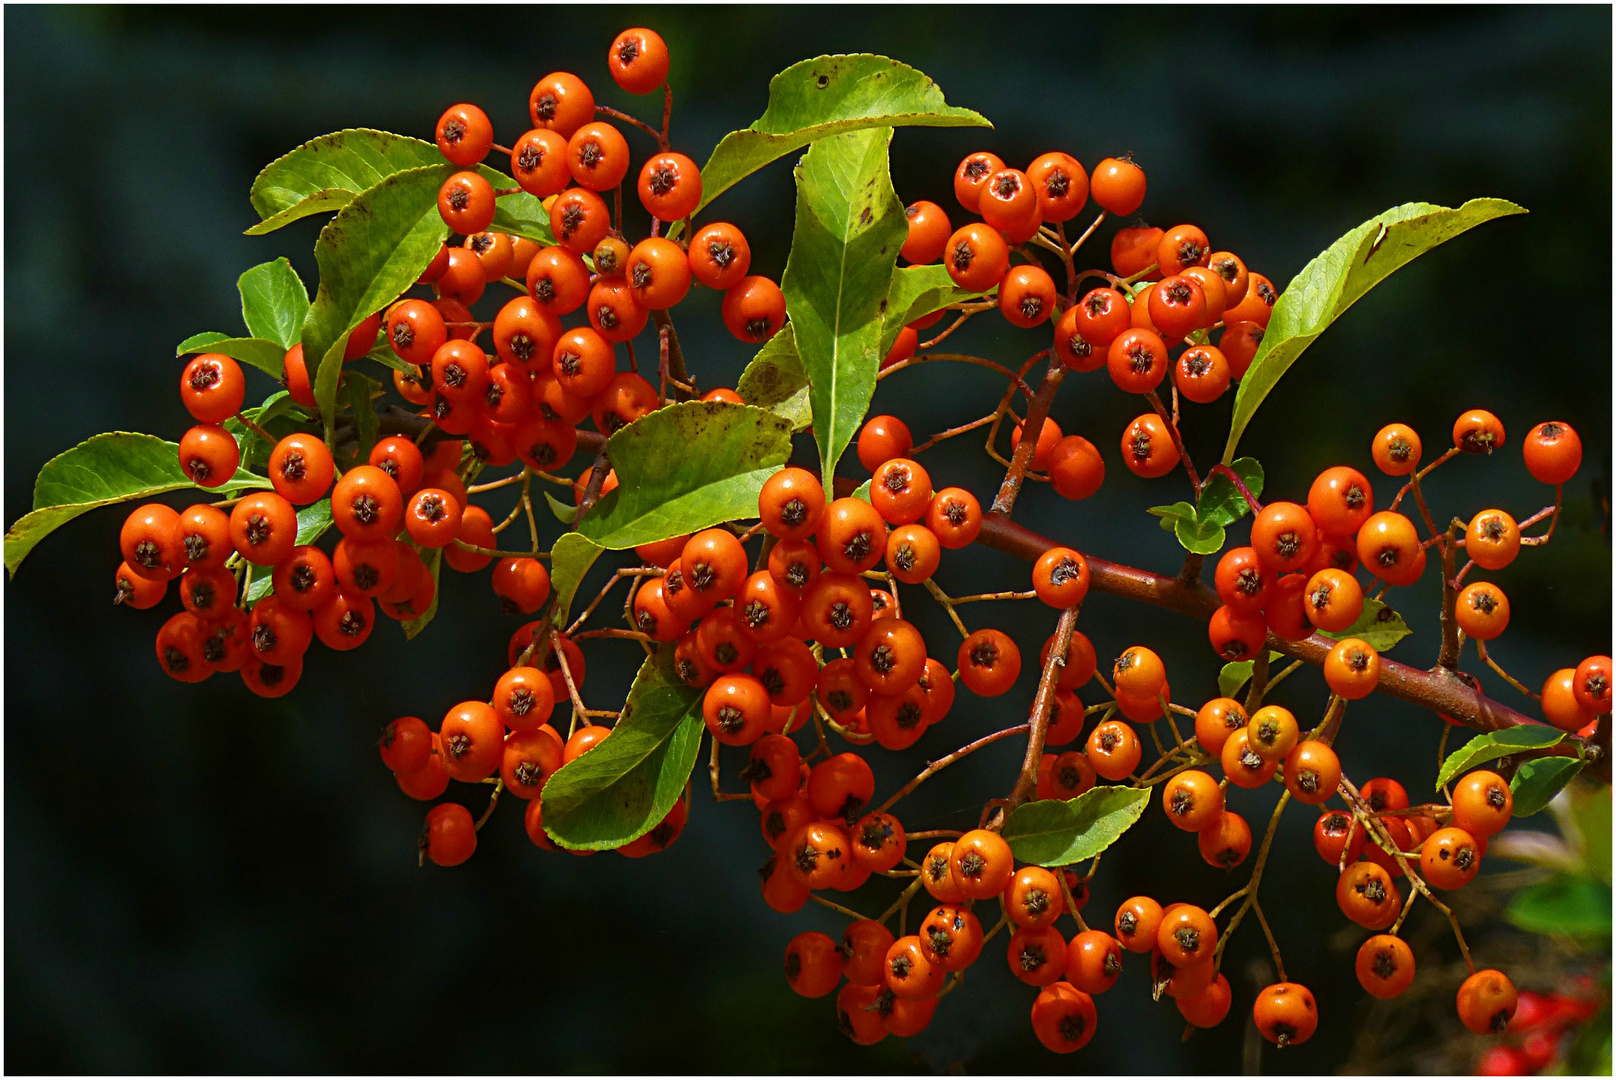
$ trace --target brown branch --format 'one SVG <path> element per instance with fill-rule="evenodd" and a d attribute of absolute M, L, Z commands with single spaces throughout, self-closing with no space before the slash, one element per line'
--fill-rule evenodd
<path fill-rule="evenodd" d="M 1050 717 L 1057 691 L 1057 683 L 1064 666 L 1079 609 L 1074 606 L 1063 610 L 1058 621 L 1053 645 L 1041 676 L 1034 702 L 1026 751 L 1018 780 L 1009 797 L 1006 816 L 1035 792 L 1039 763 L 1042 755 Z"/>
<path fill-rule="evenodd" d="M 887 811 L 902 798 L 917 788 L 921 783 L 943 769 L 982 747 L 1010 736 L 1029 730 L 1030 725 L 1023 723 L 986 735 L 933 762 L 929 762 L 924 770 L 877 808 L 876 813 Z M 910 839 L 918 838 L 921 834 L 909 834 Z M 942 835 L 941 833 L 928 833 L 927 836 Z M 947 835 L 955 836 L 960 834 L 951 832 Z"/>
<path fill-rule="evenodd" d="M 1009 468 L 992 505 L 992 513 L 1008 516 L 1012 510 L 1026 472 L 1031 464 L 1041 431 L 1066 370 L 1058 359 L 1051 358 L 1044 380 L 1030 404 L 1026 419 L 1021 427 L 1021 435 Z M 1039 356 L 1048 355 L 1049 350 L 1044 350 Z"/>
<path fill-rule="evenodd" d="M 666 311 L 652 311 L 652 318 L 660 333 L 666 336 L 667 346 L 667 373 L 669 380 L 675 385 L 677 399 L 681 401 L 691 400 L 693 396 L 687 388 L 690 384 L 680 343 L 670 317 Z"/>

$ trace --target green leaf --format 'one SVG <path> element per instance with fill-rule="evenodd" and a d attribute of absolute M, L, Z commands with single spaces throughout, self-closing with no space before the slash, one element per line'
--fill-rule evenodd
<path fill-rule="evenodd" d="M 1173 504 L 1148 508 L 1147 512 L 1160 518 L 1160 525 L 1163 530 L 1172 532 L 1183 547 L 1195 554 L 1206 555 L 1215 553 L 1222 548 L 1225 540 L 1225 528 L 1217 522 L 1198 520 L 1196 507 L 1183 501 Z"/>
<path fill-rule="evenodd" d="M 253 337 L 278 342 L 283 353 L 298 342 L 302 324 L 310 304 L 305 286 L 285 257 L 247 269 L 238 280 L 245 324 Z"/>
<path fill-rule="evenodd" d="M 873 502 L 871 495 L 871 480 L 866 480 L 857 487 L 852 493 L 852 497 L 858 498 L 868 502 Z"/>
<path fill-rule="evenodd" d="M 298 510 L 296 542 L 299 546 L 313 544 L 330 526 L 332 521 L 329 497 Z M 246 603 L 251 605 L 271 591 L 273 584 L 271 571 L 261 567 L 251 567 L 257 575 L 253 578 L 245 594 Z"/>
<path fill-rule="evenodd" d="M 620 485 L 598 501 L 579 524 L 578 531 L 605 549 L 625 549 L 705 528 L 724 521 L 756 516 L 758 495 L 763 484 L 790 455 L 790 423 L 761 408 L 724 402 L 686 402 L 661 408 L 616 431 L 607 442 L 607 455 Z"/>
<path fill-rule="evenodd" d="M 1334 633 L 1321 631 L 1323 636 L 1336 640 L 1355 638 L 1365 641 L 1379 653 L 1386 653 L 1398 642 L 1412 633 L 1400 614 L 1382 601 L 1366 597 L 1363 603 L 1363 609 L 1358 619 L 1344 631 Z"/>
<path fill-rule="evenodd" d="M 942 264 L 899 267 L 894 272 L 883 314 L 883 328 L 878 352 L 884 359 L 905 325 L 948 306 L 979 298 L 985 294 L 966 291 L 955 285 Z"/>
<path fill-rule="evenodd" d="M 1584 862 L 1591 874 L 1608 884 L 1612 875 L 1612 791 L 1610 784 L 1578 783 L 1571 786 L 1571 814 L 1572 828 L 1581 834 L 1581 845 Z"/>
<path fill-rule="evenodd" d="M 37 476 L 31 512 L 16 521 L 4 537 L 4 564 L 12 576 L 31 549 L 53 530 L 92 509 L 121 502 L 149 498 L 172 490 L 195 490 L 215 499 L 246 490 L 271 487 L 269 480 L 239 469 L 234 477 L 218 488 L 204 489 L 195 486 L 179 467 L 178 445 L 147 434 L 114 432 L 97 435 L 48 461 Z"/>
<path fill-rule="evenodd" d="M 249 198 L 263 222 L 245 231 L 247 235 L 263 235 L 308 215 L 339 211 L 357 195 L 400 171 L 444 163 L 434 143 L 371 129 L 347 129 L 312 140 L 267 165 L 254 180 Z"/>
<path fill-rule="evenodd" d="M 1233 697 L 1251 678 L 1255 662 L 1248 660 L 1226 663 L 1220 671 L 1218 681 L 1220 696 Z M 1276 652 L 1269 652 L 1269 661 L 1271 665 L 1275 660 L 1282 659 L 1284 654 Z"/>
<path fill-rule="evenodd" d="M 528 239 L 547 246 L 555 243 L 549 222 L 549 216 L 540 199 L 523 190 L 497 198 L 496 213 L 490 230 Z M 518 186 L 513 178 L 486 165 L 478 165 L 478 171 L 497 189 L 510 189 Z"/>
<path fill-rule="evenodd" d="M 361 462 L 368 460 L 368 456 L 379 435 L 379 419 L 374 406 L 374 399 L 382 393 L 382 387 L 378 381 L 361 373 L 349 371 L 343 381 L 340 391 L 340 400 L 350 409 L 355 421 L 358 444 L 355 457 Z"/>
<path fill-rule="evenodd" d="M 794 329 L 789 323 L 762 347 L 743 372 L 737 383 L 736 390 L 747 403 L 768 409 L 790 421 L 794 432 L 803 430 L 812 423 L 807 376 L 796 348 Z"/>
<path fill-rule="evenodd" d="M 809 387 L 815 437 L 819 445 L 823 476 L 833 476 L 837 461 L 853 437 L 872 397 L 881 358 L 882 315 L 898 254 L 907 231 L 902 205 L 891 185 L 887 155 L 892 129 L 878 128 L 824 138 L 813 145 L 796 169 L 798 195 L 792 245 L 781 283 Z"/>
<path fill-rule="evenodd" d="M 177 346 L 176 357 L 205 352 L 222 353 L 236 360 L 253 366 L 279 380 L 283 377 L 286 348 L 274 341 L 257 338 L 230 338 L 220 334 L 209 332 L 192 336 Z"/>
<path fill-rule="evenodd" d="M 567 532 L 557 539 L 551 549 L 550 577 L 554 602 L 552 622 L 557 628 L 564 628 L 567 623 L 571 605 L 585 576 L 605 549 L 575 532 Z"/>
<path fill-rule="evenodd" d="M 1520 890 L 1505 908 L 1504 917 L 1516 926 L 1533 933 L 1579 938 L 1610 936 L 1611 929 L 1612 895 L 1610 886 L 1587 878 L 1559 875 L 1549 881 Z"/>
<path fill-rule="evenodd" d="M 390 369 L 402 372 L 406 375 L 416 375 L 420 369 L 397 356 L 383 340 L 361 359 L 380 364 Z"/>
<path fill-rule="evenodd" d="M 1455 209 L 1424 203 L 1410 203 L 1389 209 L 1342 236 L 1291 280 L 1275 305 L 1263 339 L 1244 378 L 1240 381 L 1223 461 L 1229 462 L 1243 433 L 1257 409 L 1281 377 L 1323 331 L 1375 285 L 1418 256 L 1473 227 L 1495 218 L 1527 212 L 1522 207 L 1501 199 L 1474 199 Z"/>
<path fill-rule="evenodd" d="M 1161 519 L 1160 524 L 1164 531 L 1174 531 L 1179 520 L 1184 519 L 1194 520 L 1196 515 L 1196 509 L 1194 505 L 1184 500 L 1173 504 L 1151 507 L 1147 509 L 1147 513 L 1156 516 Z"/>
<path fill-rule="evenodd" d="M 1039 800 L 1023 804 L 1010 814 L 1001 834 L 1017 860 L 1041 866 L 1064 866 L 1097 856 L 1117 840 L 1140 818 L 1151 798 L 1151 790 L 1119 786 L 1098 786 L 1071 800 Z"/>
<path fill-rule="evenodd" d="M 638 838 L 659 824 L 682 794 L 698 756 L 704 726 L 700 712 L 701 691 L 685 685 L 673 671 L 673 648 L 664 645 L 642 665 L 611 734 L 588 752 L 562 767 L 547 781 L 543 795 L 544 829 L 558 845 L 569 849 L 598 850 L 614 848 Z"/>
<path fill-rule="evenodd" d="M 1250 505 L 1229 479 L 1220 473 L 1214 473 L 1202 489 L 1198 514 L 1201 521 L 1228 527 L 1250 512 Z M 1256 459 L 1246 457 L 1235 460 L 1230 467 L 1238 475 L 1254 497 L 1261 498 L 1264 482 L 1264 470 Z"/>
<path fill-rule="evenodd" d="M 1178 518 L 1174 528 L 1175 536 L 1183 547 L 1194 554 L 1205 555 L 1213 554 L 1222 549 L 1225 539 L 1225 528 L 1215 523 Z"/>
<path fill-rule="evenodd" d="M 203 332 L 193 335 L 184 340 L 177 348 L 175 357 L 181 357 L 208 352 L 212 344 L 231 340 L 229 335 L 217 332 Z"/>
<path fill-rule="evenodd" d="M 545 491 L 544 495 L 551 511 L 561 523 L 571 526 L 577 518 L 577 507 L 563 502 L 552 495 L 549 491 Z"/>
<path fill-rule="evenodd" d="M 1526 760 L 1520 763 L 1510 785 L 1514 800 L 1512 815 L 1515 819 L 1539 813 L 1587 764 L 1583 759 L 1575 757 L 1553 756 Z"/>
<path fill-rule="evenodd" d="M 402 623 L 406 640 L 412 640 L 423 631 L 433 619 L 438 609 L 441 591 L 441 549 L 430 549 L 421 555 L 423 563 L 435 582 L 432 600 L 427 610 L 415 619 Z"/>
<path fill-rule="evenodd" d="M 301 331 L 304 358 L 325 425 L 331 426 L 342 354 L 350 330 L 413 285 L 438 252 L 448 231 L 437 209 L 437 193 L 444 180 L 455 171 L 453 165 L 441 164 L 398 172 L 356 196 L 321 232 L 314 251 L 320 270 L 320 284 Z"/>
<path fill-rule="evenodd" d="M 1560 742 L 1565 733 L 1555 728 L 1539 724 L 1523 724 L 1477 735 L 1447 757 L 1439 770 L 1434 790 L 1439 791 L 1457 775 L 1483 763 L 1526 749 L 1544 748 Z"/>
<path fill-rule="evenodd" d="M 773 161 L 819 139 L 861 129 L 909 126 L 938 127 L 992 127 L 986 119 L 971 110 L 948 106 L 939 87 L 924 74 L 904 64 L 881 56 L 860 54 L 819 57 L 790 66 L 771 80 L 768 105 L 763 115 L 747 129 L 726 134 L 702 168 L 703 196 L 698 212 L 735 183 Z"/>

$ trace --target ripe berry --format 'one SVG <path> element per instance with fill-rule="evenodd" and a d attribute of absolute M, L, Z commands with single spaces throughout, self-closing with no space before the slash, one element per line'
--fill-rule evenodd
<path fill-rule="evenodd" d="M 1481 511 L 1473 517 L 1466 530 L 1465 539 L 1466 554 L 1479 566 L 1488 570 L 1499 570 L 1510 564 L 1518 554 L 1521 546 L 1521 538 L 1519 528 L 1514 518 L 1502 510 L 1490 509 Z"/>
<path fill-rule="evenodd" d="M 1088 592 L 1090 577 L 1088 562 L 1081 554 L 1068 548 L 1058 547 L 1045 552 L 1035 564 L 1032 577 L 1035 592 L 1044 603 L 1059 610 L 1080 605 Z"/>
<path fill-rule="evenodd" d="M 663 152 L 647 159 L 640 172 L 637 187 L 642 204 L 653 217 L 662 221 L 678 221 L 692 214 L 700 203 L 702 192 L 701 175 L 695 163 L 685 155 L 674 152 Z"/>
<path fill-rule="evenodd" d="M 967 832 L 954 842 L 950 856 L 950 868 L 956 885 L 965 899 L 985 899 L 1002 892 L 1010 880 L 1013 866 L 1009 845 L 996 833 L 980 829 Z"/>
<path fill-rule="evenodd" d="M 1398 937 L 1382 934 L 1367 939 L 1357 953 L 1355 968 L 1358 979 L 1364 990 L 1376 998 L 1388 999 L 1400 996 L 1412 983 L 1415 973 L 1415 959 L 1409 946 Z"/>
<path fill-rule="evenodd" d="M 1324 470 L 1314 481 L 1308 493 L 1307 508 L 1310 516 L 1322 532 L 1331 537 L 1354 536 L 1373 512 L 1373 491 L 1368 479 L 1355 469 L 1342 466 Z"/>
<path fill-rule="evenodd" d="M 739 340 L 757 344 L 768 340 L 783 326 L 786 314 L 784 297 L 777 284 L 767 277 L 752 275 L 744 278 L 725 292 L 721 313 L 725 326 Z"/>
<path fill-rule="evenodd" d="M 1088 199 L 1089 185 L 1087 173 L 1076 159 L 1062 152 L 1050 152 L 1040 156 L 1027 168 L 1026 177 L 1036 195 L 1041 216 L 1045 222 L 1060 223 L 1070 220 L 1081 212 Z"/>
<path fill-rule="evenodd" d="M 477 839 L 475 824 L 469 810 L 459 803 L 445 803 L 434 806 L 428 813 L 423 831 L 422 846 L 426 855 L 434 864 L 445 867 L 459 865 L 471 857 L 476 847 Z"/>
<path fill-rule="evenodd" d="M 1168 350 L 1160 335 L 1148 329 L 1131 328 L 1124 331 L 1111 342 L 1107 354 L 1107 367 L 1113 381 L 1123 392 L 1143 394 L 1154 390 L 1164 379 L 1169 367 Z"/>
<path fill-rule="evenodd" d="M 260 492 L 245 497 L 232 508 L 230 516 L 230 538 L 237 551 L 248 561 L 265 566 L 277 564 L 289 555 L 296 544 L 296 514 L 291 504 L 279 494 Z"/>
<path fill-rule="evenodd" d="M 1461 888 L 1472 880 L 1479 869 L 1481 858 L 1481 847 L 1473 836 L 1461 828 L 1451 827 L 1438 830 L 1423 841 L 1420 850 L 1420 865 L 1422 874 L 1428 883 L 1440 889 L 1449 890 Z"/>
<path fill-rule="evenodd" d="M 1068 500 L 1078 500 L 1090 497 L 1098 491 L 1104 480 L 1105 468 L 1101 455 L 1091 442 L 1080 436 L 1065 436 L 1055 443 L 1049 455 L 1048 472 L 1052 486 L 1058 495 Z"/>
<path fill-rule="evenodd" d="M 223 427 L 212 424 L 198 424 L 189 429 L 178 443 L 178 457 L 182 470 L 193 483 L 205 488 L 217 488 L 227 483 L 235 476 L 240 460 L 240 451 L 235 438 Z"/>
<path fill-rule="evenodd" d="M 1401 907 L 1401 896 L 1388 871 L 1375 861 L 1350 862 L 1339 878 L 1336 887 L 1336 898 L 1341 911 L 1352 921 L 1368 929 L 1380 930 L 1392 925 Z"/>
<path fill-rule="evenodd" d="M 1475 770 L 1462 777 L 1454 787 L 1452 796 L 1453 824 L 1478 839 L 1485 840 L 1502 830 L 1509 821 L 1513 810 L 1513 796 L 1509 784 L 1498 774 L 1485 770 Z"/>
<path fill-rule="evenodd" d="M 609 231 L 610 217 L 606 204 L 597 193 L 581 187 L 574 187 L 565 191 L 550 204 L 549 218 L 552 233 L 563 248 L 580 255 L 592 252 Z M 542 301 L 542 296 L 534 295 Z"/>
<path fill-rule="evenodd" d="M 1197 844 L 1203 859 L 1210 865 L 1224 869 L 1231 869 L 1243 863 L 1250 851 L 1252 840 L 1250 826 L 1242 816 L 1231 811 L 1224 811 L 1216 822 L 1198 833 Z"/>
<path fill-rule="evenodd" d="M 241 410 L 245 394 L 245 380 L 239 364 L 229 356 L 219 353 L 206 353 L 192 358 L 181 372 L 180 386 L 182 402 L 196 420 L 205 424 L 219 424 Z"/>
<path fill-rule="evenodd" d="M 613 78 L 622 89 L 631 94 L 648 94 L 661 87 L 666 79 L 670 62 L 666 43 L 656 32 L 643 28 L 632 28 L 622 32 L 614 39 L 608 52 L 608 68 Z"/>
<path fill-rule="evenodd" d="M 1298 984 L 1282 982 L 1268 986 L 1258 996 L 1253 1008 L 1253 1017 L 1257 1028 L 1264 1038 L 1281 1047 L 1299 1045 L 1307 1041 L 1317 1028 L 1318 1020 L 1317 1008 L 1312 995 L 1306 988 Z"/>
<path fill-rule="evenodd" d="M 1099 724 L 1090 734 L 1086 747 L 1089 760 L 1097 775 L 1114 782 L 1126 778 L 1138 767 L 1142 754 L 1142 747 L 1138 737 L 1127 724 L 1113 720 Z"/>
<path fill-rule="evenodd" d="M 1334 795 L 1339 784 L 1341 772 L 1339 758 L 1328 744 L 1317 741 L 1304 741 L 1297 744 L 1286 757 L 1284 763 L 1284 782 L 1287 788 L 1299 802 L 1314 805 L 1321 804 Z"/>
<path fill-rule="evenodd" d="M 1492 968 L 1477 972 L 1466 979 L 1457 992 L 1457 1010 L 1460 1019 L 1469 1030 L 1478 1034 L 1496 1034 L 1504 1031 L 1516 1011 L 1518 999 L 1514 984 L 1502 973 Z"/>
<path fill-rule="evenodd" d="M 1174 381 L 1180 393 L 1191 401 L 1204 404 L 1217 400 L 1227 390 L 1230 380 L 1230 367 L 1221 350 L 1211 345 L 1198 345 L 1185 351 L 1174 366 Z"/>
<path fill-rule="evenodd" d="M 1532 428 L 1523 441 L 1523 453 L 1528 471 L 1538 481 L 1550 484 L 1561 484 L 1571 479 L 1580 467 L 1582 456 L 1582 443 L 1576 431 L 1563 421 L 1545 421 Z"/>
<path fill-rule="evenodd" d="M 941 258 L 952 230 L 946 212 L 937 204 L 922 200 L 909 205 L 905 211 L 908 232 L 900 253 L 905 260 L 913 265 L 930 264 Z"/>
<path fill-rule="evenodd" d="M 944 265 L 951 279 L 962 289 L 975 293 L 987 292 L 1002 280 L 1009 269 L 1009 250 L 1004 238 L 990 226 L 973 222 L 956 231 L 948 240 L 943 257 Z"/>
<path fill-rule="evenodd" d="M 1259 563 L 1273 574 L 1282 575 L 1301 570 L 1307 564 L 1317 545 L 1317 526 L 1305 507 L 1289 502 L 1273 502 L 1266 505 L 1252 522 L 1251 539 Z"/>
<path fill-rule="evenodd" d="M 1219 755 L 1224 744 L 1233 732 L 1245 728 L 1249 720 L 1242 706 L 1231 698 L 1219 697 L 1208 701 L 1197 713 L 1195 723 L 1196 738 L 1206 752 L 1214 756 Z"/>
<path fill-rule="evenodd" d="M 999 311 L 1012 325 L 1023 328 L 1030 328 L 1047 321 L 1055 310 L 1056 300 L 1056 287 L 1048 272 L 1035 265 L 1022 264 L 1011 268 L 1001 281 L 999 288 Z"/>
<path fill-rule="evenodd" d="M 1354 624 L 1362 613 L 1363 605 L 1362 590 L 1355 578 L 1345 572 L 1331 568 L 1318 571 L 1308 580 L 1303 594 L 1304 610 L 1311 624 L 1328 633 L 1340 633 Z"/>
<path fill-rule="evenodd" d="M 1035 471 L 1047 470 L 1054 448 L 1063 437 L 1060 427 L 1053 419 L 1046 417 L 1038 431 L 1037 442 L 1029 466 Z M 1013 430 L 1011 440 L 1012 452 L 1020 446 L 1022 435 L 1022 427 L 1019 423 Z"/>
<path fill-rule="evenodd" d="M 1339 641 L 1331 650 L 1324 661 L 1324 677 L 1331 690 L 1347 700 L 1360 700 L 1374 691 L 1378 685 L 1381 665 L 1377 651 L 1361 639 L 1350 638 Z"/>
<path fill-rule="evenodd" d="M 1125 154 L 1122 158 L 1105 158 L 1095 167 L 1090 184 L 1090 189 L 1095 202 L 1109 213 L 1122 217 L 1134 213 L 1144 201 L 1146 190 L 1145 171 L 1135 163 L 1130 155 Z"/>
<path fill-rule="evenodd" d="M 1143 478 L 1151 479 L 1165 476 L 1178 465 L 1180 458 L 1165 424 L 1155 412 L 1140 415 L 1124 430 L 1121 441 L 1121 450 L 1124 463 L 1130 471 Z"/>
<path fill-rule="evenodd" d="M 438 197 L 438 209 L 443 220 L 453 232 L 466 235 L 484 232 L 492 222 L 496 211 L 494 190 L 488 180 L 478 173 L 469 170 L 451 175 L 441 186 Z M 452 262 L 454 255 L 452 250 L 450 256 Z"/>
<path fill-rule="evenodd" d="M 305 505 L 321 500 L 331 487 L 335 471 L 333 458 L 325 443 L 313 435 L 295 432 L 279 441 L 269 455 L 267 473 L 277 492 L 294 504 Z"/>
<path fill-rule="evenodd" d="M 449 107 L 438 120 L 435 131 L 435 139 L 439 150 L 450 163 L 466 168 L 473 166 L 485 158 L 492 146 L 493 134 L 490 122 L 483 110 L 474 105 L 463 103 Z"/>
<path fill-rule="evenodd" d="M 1192 769 L 1174 775 L 1162 788 L 1162 805 L 1170 821 L 1181 830 L 1197 833 L 1215 825 L 1224 811 L 1223 792 L 1210 775 L 1202 771 Z"/>
<path fill-rule="evenodd" d="M 974 693 L 986 697 L 998 696 L 1009 690 L 1020 673 L 1021 660 L 1018 648 L 1008 636 L 996 629 L 984 629 L 971 634 L 960 646 L 957 662 L 960 682 Z"/>
<path fill-rule="evenodd" d="M 1505 434 L 1501 421 L 1493 414 L 1485 410 L 1471 410 L 1461 415 L 1453 426 L 1453 440 L 1456 447 L 1467 454 L 1490 453 L 1504 444 Z"/>

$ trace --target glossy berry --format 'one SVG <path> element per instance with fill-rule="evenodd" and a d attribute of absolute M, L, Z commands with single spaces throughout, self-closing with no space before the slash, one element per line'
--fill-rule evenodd
<path fill-rule="evenodd" d="M 661 87 L 666 79 L 670 62 L 666 43 L 656 32 L 643 28 L 633 28 L 624 31 L 615 38 L 608 51 L 608 70 L 621 88 L 632 94 L 648 94 Z"/>
<path fill-rule="evenodd" d="M 1549 484 L 1567 483 L 1576 473 L 1582 461 L 1582 443 L 1576 431 L 1563 421 L 1545 421 L 1532 428 L 1523 441 L 1523 453 L 1528 471 L 1538 481 Z"/>
<path fill-rule="evenodd" d="M 1135 163 L 1129 154 L 1121 158 L 1105 158 L 1095 167 L 1090 183 L 1090 189 L 1094 202 L 1113 215 L 1124 217 L 1134 213 L 1144 201 L 1146 190 L 1145 171 Z"/>

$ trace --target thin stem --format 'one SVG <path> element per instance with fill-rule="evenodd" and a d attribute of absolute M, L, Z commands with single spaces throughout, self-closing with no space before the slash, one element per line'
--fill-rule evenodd
<path fill-rule="evenodd" d="M 1009 797 L 1006 816 L 1030 797 L 1036 789 L 1038 768 L 1057 691 L 1058 678 L 1064 668 L 1079 609 L 1075 606 L 1063 610 L 1058 621 L 1053 645 L 1041 676 L 1034 702 L 1026 751 L 1018 780 Z"/>
<path fill-rule="evenodd" d="M 1029 600 L 1037 597 L 1036 591 L 1029 590 L 1027 591 L 1010 591 L 980 594 L 973 594 L 968 596 L 952 598 L 952 603 L 956 605 L 984 601 L 1007 600 Z"/>
<path fill-rule="evenodd" d="M 1513 687 L 1525 695 L 1535 700 L 1540 700 L 1542 695 L 1531 690 L 1512 676 L 1493 660 L 1488 651 L 1484 642 L 1477 638 L 1476 643 L 1478 653 L 1483 661 L 1497 674 Z"/>
<path fill-rule="evenodd" d="M 1199 502 L 1202 485 L 1191 458 L 1183 441 L 1176 423 L 1165 407 L 1156 391 L 1151 390 L 1144 395 L 1153 409 L 1166 425 L 1175 448 L 1194 489 L 1197 503 Z"/>
<path fill-rule="evenodd" d="M 953 602 L 931 578 L 927 578 L 923 583 L 932 596 L 943 606 L 963 638 L 968 638 L 970 634 L 955 610 Z"/>
<path fill-rule="evenodd" d="M 888 922 L 893 915 L 906 907 L 908 902 L 923 885 L 924 879 L 922 874 L 916 877 L 903 891 L 893 903 L 876 921 L 883 923 Z"/>
<path fill-rule="evenodd" d="M 1026 419 L 1021 426 L 1020 438 L 1003 481 L 992 505 L 992 513 L 1007 516 L 1011 513 L 1025 475 L 1031 464 L 1038 440 L 1052 404 L 1066 371 L 1065 366 L 1052 359 L 1043 382 L 1029 407 Z M 1047 356 L 1049 351 L 1045 350 L 1038 356 Z"/>
<path fill-rule="evenodd" d="M 1562 504 L 1562 485 L 1556 485 L 1555 501 L 1552 507 L 1538 513 L 1519 523 L 1518 527 L 1522 530 L 1542 519 L 1545 513 L 1550 514 L 1550 522 L 1547 531 L 1541 535 L 1530 537 L 1523 537 L 1521 541 L 1523 545 L 1533 546 L 1545 544 L 1552 538 L 1559 518 Z"/>
<path fill-rule="evenodd" d="M 884 812 L 918 787 L 921 783 L 946 767 L 962 759 L 980 748 L 1007 737 L 1028 731 L 1031 724 L 1023 723 L 984 736 L 934 761 L 929 762 L 923 770 L 888 799 L 875 812 Z M 934 832 L 923 834 L 908 834 L 911 839 L 922 836 L 943 835 Z M 955 832 L 947 835 L 961 835 Z"/>
<path fill-rule="evenodd" d="M 474 825 L 474 831 L 480 831 L 484 825 L 489 819 L 494 811 L 504 787 L 503 780 L 496 780 L 486 809 Z"/>
<path fill-rule="evenodd" d="M 513 551 L 485 548 L 462 541 L 457 538 L 454 542 L 458 549 L 493 558 L 531 558 L 546 559 L 550 557 L 548 552 Z"/>
<path fill-rule="evenodd" d="M 840 913 L 856 921 L 866 921 L 866 917 L 859 913 L 825 898 L 815 893 L 809 892 L 809 899 L 823 906 Z"/>
<path fill-rule="evenodd" d="M 961 425 L 947 429 L 934 435 L 924 442 L 912 448 L 910 452 L 911 458 L 947 440 L 969 432 L 992 423 L 998 417 L 996 412 Z"/>
<path fill-rule="evenodd" d="M 1249 489 L 1243 480 L 1230 466 L 1220 463 L 1211 467 L 1208 473 L 1207 482 L 1215 475 L 1221 475 L 1228 479 L 1245 500 L 1254 515 L 1260 513 L 1263 506 Z"/>
<path fill-rule="evenodd" d="M 659 148 L 663 150 L 667 149 L 663 137 L 657 130 L 646 123 L 628 114 L 607 106 L 597 104 L 596 112 L 613 118 L 629 124 L 645 132 L 658 142 Z"/>
<path fill-rule="evenodd" d="M 524 471 L 495 481 L 477 485 L 467 488 L 468 495 L 481 493 L 498 489 L 518 483 L 522 481 L 526 472 L 525 466 Z"/>
<path fill-rule="evenodd" d="M 1363 818 L 1371 838 L 1394 859 L 1410 883 L 1447 917 L 1468 968 L 1474 974 L 1475 968 L 1471 955 L 1456 917 L 1449 907 L 1433 895 L 1414 867 L 1410 865 L 1406 856 L 1397 847 L 1381 822 L 1368 814 L 1368 808 L 1357 789 L 1344 774 L 1340 781 L 1340 790 L 1355 816 Z"/>
<path fill-rule="evenodd" d="M 273 448 L 279 440 L 255 422 L 247 418 L 243 412 L 238 411 L 234 418 L 255 434 L 269 443 Z"/>
<path fill-rule="evenodd" d="M 1070 254 L 1074 255 L 1083 244 L 1105 220 L 1107 216 L 1106 212 L 1102 211 L 1089 226 L 1070 247 Z"/>

